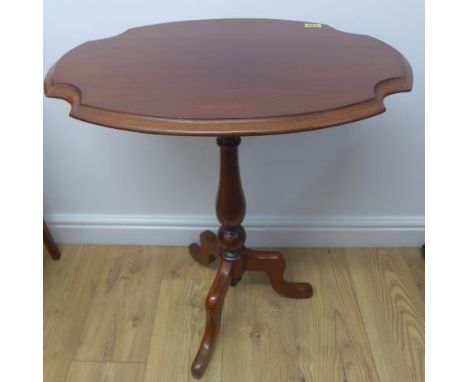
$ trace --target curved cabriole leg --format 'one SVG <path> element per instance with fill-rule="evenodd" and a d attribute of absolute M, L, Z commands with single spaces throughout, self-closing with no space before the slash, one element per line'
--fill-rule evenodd
<path fill-rule="evenodd" d="M 301 283 L 291 282 L 284 280 L 283 276 L 286 266 L 285 260 L 280 253 L 272 251 L 259 251 L 247 249 L 245 253 L 245 271 L 256 271 L 265 272 L 268 276 L 274 290 L 285 297 L 301 299 L 302 298 L 310 298 L 313 294 L 312 286 L 308 283 Z"/>
<path fill-rule="evenodd" d="M 218 248 L 217 237 L 213 232 L 209 231 L 203 231 L 200 235 L 200 246 L 196 243 L 192 243 L 189 247 L 189 252 L 193 259 L 199 263 L 203 265 L 207 265 L 215 261 L 218 256 Z"/>
<path fill-rule="evenodd" d="M 192 376 L 197 379 L 201 378 L 207 366 L 212 353 L 220 325 L 222 310 L 224 299 L 231 282 L 231 275 L 232 263 L 222 259 L 217 274 L 210 290 L 206 298 L 205 304 L 206 316 L 206 325 L 205 330 L 201 344 L 192 365 Z"/>

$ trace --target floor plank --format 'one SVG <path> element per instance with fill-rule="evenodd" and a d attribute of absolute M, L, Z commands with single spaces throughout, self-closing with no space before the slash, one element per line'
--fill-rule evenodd
<path fill-rule="evenodd" d="M 296 360 L 296 347 L 292 322 L 297 306 L 307 302 L 279 297 L 268 285 L 240 284 L 235 288 L 231 288 L 225 300 L 223 316 L 224 321 L 222 347 L 223 381 L 269 381 L 273 382 L 292 381 L 300 381 L 301 377 Z M 209 366 L 213 367 L 213 360 Z"/>
<path fill-rule="evenodd" d="M 153 333 L 144 381 L 148 382 L 165 381 L 177 382 L 192 380 L 190 373 L 190 368 L 201 340 L 204 329 L 205 322 L 204 299 L 211 285 L 211 281 L 203 280 L 163 280 L 161 287 L 156 317 L 153 329 Z M 223 339 L 221 335 L 209 366 L 203 378 L 203 382 L 219 382 L 221 378 L 221 352 Z"/>
<path fill-rule="evenodd" d="M 92 299 L 105 262 L 105 256 L 98 255 L 94 256 L 87 255 L 90 247 L 70 246 L 62 246 L 62 259 L 57 262 L 46 263 L 45 269 L 44 286 L 44 380 L 48 382 L 63 382 L 68 371 L 76 349 L 79 344 L 81 334 Z"/>
<path fill-rule="evenodd" d="M 163 276 L 164 279 L 195 280 L 213 280 L 215 276 L 218 265 L 217 261 L 205 266 L 199 264 L 191 258 L 187 247 L 166 247 L 167 253 Z"/>
<path fill-rule="evenodd" d="M 407 263 L 410 270 L 416 283 L 418 289 L 422 297 L 424 303 L 425 295 L 425 262 L 420 248 L 405 248 L 400 250 L 402 255 Z"/>
<path fill-rule="evenodd" d="M 65 382 L 139 382 L 143 381 L 145 367 L 145 363 L 132 363 L 90 362 L 84 362 L 74 361 L 71 366 L 69 373 Z"/>
<path fill-rule="evenodd" d="M 356 293 L 380 377 L 383 381 L 394 382 L 409 382 L 424 381 L 424 310 L 422 298 L 410 271 L 400 250 L 361 250 L 346 250 L 346 258 L 350 268 Z"/>
<path fill-rule="evenodd" d="M 80 344 L 75 355 L 75 360 L 93 361 L 146 362 L 157 303 L 164 262 L 164 253 L 160 252 L 158 248 L 142 247 L 101 247 L 100 251 L 107 251 L 107 259 L 89 311 L 85 325 L 82 332 Z"/>
<path fill-rule="evenodd" d="M 46 318 L 51 315 L 63 299 L 64 295 L 70 289 L 81 258 L 81 245 L 75 245 L 73 246 L 65 246 L 61 249 L 65 256 L 59 261 L 53 260 L 47 252 L 43 258 L 43 297 L 44 295 L 43 308 L 44 318 Z M 51 320 L 44 319 L 45 324 L 52 324 Z M 49 338 L 49 336 L 45 336 L 45 338 Z"/>
<path fill-rule="evenodd" d="M 360 381 L 403 382 L 424 381 L 424 265 L 418 249 L 287 249 L 282 251 L 287 261 L 286 280 L 311 282 L 315 293 L 311 299 L 297 300 L 281 297 L 272 290 L 263 273 L 247 273 L 237 288 L 230 288 L 226 298 L 221 329 L 216 348 L 203 380 L 229 382 L 248 381 L 349 382 Z M 205 323 L 204 300 L 216 273 L 216 265 L 204 268 L 192 260 L 186 247 L 126 247 L 61 245 L 62 257 L 58 262 L 44 256 L 44 381 L 49 382 L 113 382 L 192 381 L 190 367 L 202 337 Z"/>
<path fill-rule="evenodd" d="M 350 382 L 373 381 L 379 381 L 378 375 L 362 317 L 357 302 L 349 269 L 341 249 L 319 249 L 315 250 L 288 250 L 287 254 L 294 253 L 299 260 L 299 264 L 289 261 L 294 275 L 293 280 L 310 282 L 314 288 L 314 295 L 309 303 L 298 305 L 294 319 L 295 333 L 297 344 L 299 365 L 305 381 L 345 381 Z"/>

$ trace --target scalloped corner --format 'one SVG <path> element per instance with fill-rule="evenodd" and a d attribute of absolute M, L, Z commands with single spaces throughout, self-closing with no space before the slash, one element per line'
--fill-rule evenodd
<path fill-rule="evenodd" d="M 54 81 L 53 77 L 55 70 L 55 65 L 50 68 L 50 69 L 45 78 L 44 83 L 44 92 L 47 97 L 62 99 L 68 102 L 71 106 L 70 115 L 76 114 L 77 110 L 81 104 L 82 95 L 80 89 L 73 85 L 64 83 L 58 83 Z"/>
<path fill-rule="evenodd" d="M 386 79 L 377 83 L 374 87 L 374 91 L 375 101 L 377 101 L 383 109 L 384 112 L 386 109 L 384 103 L 385 98 L 393 94 L 406 92 L 410 92 L 413 87 L 413 73 L 411 67 L 409 63 L 404 56 L 401 55 L 403 62 L 404 68 L 404 72 L 403 76 Z"/>

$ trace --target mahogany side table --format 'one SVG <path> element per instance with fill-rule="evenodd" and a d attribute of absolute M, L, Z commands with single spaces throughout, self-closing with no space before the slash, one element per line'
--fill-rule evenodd
<path fill-rule="evenodd" d="M 312 286 L 307 283 L 297 283 L 284 280 L 285 260 L 278 252 L 252 250 L 245 246 L 246 234 L 242 225 L 246 209 L 238 163 L 238 146 L 243 136 L 295 133 L 343 124 L 377 115 L 385 111 L 383 98 L 393 93 L 410 91 L 412 86 L 412 71 L 406 59 L 392 47 L 372 37 L 341 32 L 323 24 L 281 20 L 257 19 L 218 19 L 168 23 L 132 29 L 112 38 L 87 42 L 64 55 L 50 70 L 45 80 L 46 96 L 66 99 L 71 105 L 70 116 L 91 123 L 108 127 L 145 133 L 217 137 L 221 157 L 219 186 L 215 210 L 221 226 L 216 234 L 206 230 L 200 234 L 200 244 L 190 244 L 189 251 L 193 259 L 202 265 L 219 260 L 219 266 L 215 279 L 206 299 L 206 329 L 192 367 L 193 377 L 200 378 L 207 366 L 219 330 L 223 301 L 229 287 L 237 285 L 245 271 L 261 271 L 267 274 L 274 290 L 285 297 L 307 298 L 312 296 Z"/>

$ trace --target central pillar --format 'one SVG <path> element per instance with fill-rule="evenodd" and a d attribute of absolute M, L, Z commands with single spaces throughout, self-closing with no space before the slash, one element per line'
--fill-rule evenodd
<path fill-rule="evenodd" d="M 240 258 L 243 254 L 245 249 L 244 245 L 246 238 L 245 231 L 241 224 L 245 216 L 246 208 L 246 204 L 242 188 L 239 166 L 238 155 L 238 147 L 241 141 L 240 137 L 228 137 L 226 138 L 218 138 L 217 143 L 220 148 L 220 168 L 219 185 L 216 203 L 216 212 L 220 225 L 217 236 L 220 254 L 225 260 L 234 261 Z"/>

